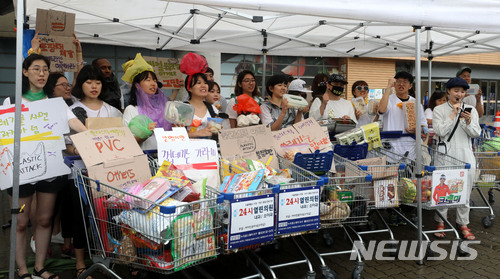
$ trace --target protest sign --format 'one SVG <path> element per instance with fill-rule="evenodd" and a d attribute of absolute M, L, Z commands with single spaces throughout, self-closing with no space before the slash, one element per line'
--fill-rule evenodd
<path fill-rule="evenodd" d="M 457 205 L 463 205 L 469 202 L 470 191 L 468 190 L 471 185 L 469 185 L 468 172 L 470 171 L 466 169 L 457 169 L 455 170 L 437 170 L 433 171 L 431 185 L 432 189 L 431 196 L 431 206 L 440 207 L 438 206 Z"/>
<path fill-rule="evenodd" d="M 61 97 L 22 104 L 21 129 L 21 153 L 19 165 L 20 185 L 51 178 L 70 173 L 70 169 L 64 163 L 61 151 L 66 148 L 63 135 L 69 132 L 68 121 L 66 111 L 66 105 Z M 14 132 L 14 115 L 15 109 L 14 105 L 0 106 L 0 189 L 12 188 L 13 172 Z"/>
<path fill-rule="evenodd" d="M 182 127 L 172 127 L 172 131 L 166 131 L 162 128 L 158 128 L 154 129 L 154 133 L 157 141 L 157 143 L 179 142 L 180 141 L 189 141 L 189 136 L 188 136 L 186 128 Z"/>
<path fill-rule="evenodd" d="M 40 48 L 40 54 L 45 56 L 51 61 L 50 70 L 53 72 L 77 72 L 76 47 L 73 42 L 74 38 L 75 14 L 52 10 L 37 9 L 36 30 L 39 34 L 38 37 L 41 41 Z"/>
<path fill-rule="evenodd" d="M 180 61 L 176 58 L 166 58 L 156 57 L 142 56 L 154 69 L 159 81 L 163 83 L 163 88 L 168 89 L 181 89 L 184 85 L 184 80 L 180 71 Z"/>
<path fill-rule="evenodd" d="M 99 129 L 117 127 L 122 127 L 123 125 L 122 118 L 120 117 L 89 117 L 85 119 L 85 126 L 89 129 Z"/>
<path fill-rule="evenodd" d="M 280 147 L 285 146 L 296 145 L 305 143 L 309 144 L 309 148 L 311 152 L 318 150 L 322 150 L 331 147 L 332 145 L 329 138 L 325 133 L 323 129 L 317 122 L 317 121 L 311 118 L 307 119 L 297 123 L 292 126 L 272 133 L 272 140 L 278 154 L 284 156 L 284 150 Z"/>
<path fill-rule="evenodd" d="M 151 176 L 147 157 L 142 151 L 128 127 L 118 127 L 95 130 L 90 130 L 70 136 L 77 149 L 86 151 L 80 153 L 83 160 L 88 170 L 88 174 L 90 178 L 100 181 L 110 186 L 120 189 L 124 187 L 147 181 Z"/>
<path fill-rule="evenodd" d="M 219 139 L 221 154 L 223 158 L 230 160 L 237 156 L 239 158 L 259 160 L 264 163 L 267 163 L 271 156 L 273 157 L 269 165 L 274 168 L 278 168 L 278 161 L 275 152 L 270 127 L 265 125 L 257 125 L 248 127 L 240 128 L 219 130 Z"/>

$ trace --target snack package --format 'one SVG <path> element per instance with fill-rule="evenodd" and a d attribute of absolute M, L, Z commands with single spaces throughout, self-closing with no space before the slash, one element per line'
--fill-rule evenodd
<path fill-rule="evenodd" d="M 358 97 L 356 98 L 352 98 L 351 101 L 355 109 L 359 111 L 363 114 L 365 114 L 367 110 L 366 103 L 365 104 L 365 99 L 362 97 Z"/>
<path fill-rule="evenodd" d="M 417 192 L 416 186 L 411 179 L 407 178 L 402 178 L 401 181 L 402 185 L 403 193 L 401 197 L 402 202 L 407 203 L 413 203 L 415 199 Z"/>
<path fill-rule="evenodd" d="M 354 142 L 357 144 L 362 144 L 365 142 L 363 130 L 360 128 L 355 128 L 350 130 L 336 135 L 336 137 L 340 145 L 350 145 Z"/>
<path fill-rule="evenodd" d="M 311 153 L 309 147 L 310 145 L 306 143 L 304 144 L 298 144 L 285 146 L 281 146 L 281 147 L 284 152 L 284 158 L 292 162 L 293 162 L 296 154 L 299 153 L 307 154 Z"/>
<path fill-rule="evenodd" d="M 405 117 L 405 128 L 407 129 L 412 130 L 416 128 L 415 111 L 415 102 L 413 101 L 406 101 L 408 102 L 403 102 L 403 109 Z"/>
<path fill-rule="evenodd" d="M 287 100 L 289 108 L 290 107 L 296 109 L 302 109 L 308 106 L 309 104 L 303 97 L 295 95 L 288 94 L 284 94 L 283 97 L 283 98 Z"/>
<path fill-rule="evenodd" d="M 211 117 L 207 118 L 207 126 L 212 133 L 217 134 L 219 130 L 223 129 L 222 128 L 222 124 L 223 120 L 222 118 L 209 118 Z"/>
<path fill-rule="evenodd" d="M 368 104 L 368 114 L 373 116 L 374 115 L 378 114 L 378 110 L 379 100 L 370 100 Z"/>
<path fill-rule="evenodd" d="M 184 186 L 180 188 L 172 197 L 180 201 L 189 202 L 199 200 L 200 196 L 200 193 L 196 192 L 189 180 L 184 174 L 182 170 L 180 170 L 174 165 L 170 162 L 165 160 L 156 173 L 155 177 L 161 177 L 165 178 L 171 182 L 173 181 L 178 184 L 174 185 Z"/>
<path fill-rule="evenodd" d="M 173 124 L 179 124 L 183 126 L 188 126 L 192 123 L 194 116 L 195 111 L 193 106 L 189 104 L 184 103 L 176 101 L 170 101 L 166 103 L 164 114 L 165 121 L 166 120 Z"/>
<path fill-rule="evenodd" d="M 219 189 L 221 191 L 225 193 L 233 193 L 242 192 L 253 191 L 257 190 L 264 177 L 265 169 L 261 169 L 257 171 L 252 171 L 244 173 L 235 174 L 230 176 L 226 176 L 223 181 Z"/>
<path fill-rule="evenodd" d="M 154 202 L 155 202 L 166 192 L 171 188 L 169 181 L 165 178 L 160 177 L 156 177 L 147 182 L 137 194 L 138 197 L 144 199 Z"/>

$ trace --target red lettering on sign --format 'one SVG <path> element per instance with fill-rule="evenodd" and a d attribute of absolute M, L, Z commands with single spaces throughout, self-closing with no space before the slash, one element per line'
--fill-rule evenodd
<path fill-rule="evenodd" d="M 115 139 L 113 140 L 111 142 L 111 140 L 100 142 L 96 142 L 95 144 L 100 154 L 101 152 L 102 154 L 102 149 L 105 145 L 109 150 L 113 151 L 114 150 L 121 151 L 125 148 L 123 147 L 122 147 L 118 144 L 120 141 L 119 139 Z"/>

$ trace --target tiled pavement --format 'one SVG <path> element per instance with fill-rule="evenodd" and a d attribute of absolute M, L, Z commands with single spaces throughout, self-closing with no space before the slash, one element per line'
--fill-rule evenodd
<path fill-rule="evenodd" d="M 482 226 L 481 219 L 488 214 L 486 210 L 471 210 L 471 230 L 482 243 L 470 246 L 477 250 L 477 259 L 470 261 L 452 260 L 448 258 L 441 261 L 426 261 L 424 265 L 419 265 L 414 261 L 390 260 L 365 260 L 362 278 L 490 278 L 500 278 L 500 233 L 499 228 L 500 224 L 494 223 L 492 227 L 486 229 Z M 201 265 L 204 271 L 210 274 L 214 278 L 235 278 L 247 276 L 253 274 L 250 267 L 245 264 L 246 261 L 243 252 L 228 256 L 220 256 L 217 260 Z M 285 240 L 279 250 L 273 247 L 263 248 L 258 254 L 265 258 L 267 263 L 273 264 L 297 259 L 297 251 L 289 240 Z M 349 260 L 349 255 L 338 255 L 325 258 L 326 265 L 335 271 L 338 278 L 351 278 L 354 262 Z M 277 278 L 305 278 L 307 267 L 303 264 L 284 268 L 276 270 Z M 0 231 L 1 236 L 0 243 L 0 270 L 6 270 L 8 266 L 9 234 L 9 229 Z M 147 274 L 148 278 L 203 278 L 203 273 L 194 268 L 190 268 L 183 272 L 175 273 L 167 276 L 154 274 Z M 395 238 L 401 240 L 411 240 L 416 239 L 416 233 L 408 226 L 400 226 L 393 229 Z M 339 229 L 333 229 L 334 242 L 333 248 L 339 250 L 351 248 L 350 242 L 344 237 Z M 310 258 L 316 273 L 315 278 L 322 278 L 319 261 L 299 238 L 299 243 Z M 320 234 L 306 235 L 308 241 L 319 250 L 329 251 L 325 246 Z M 3 212 L 0 216 L 0 223 L 5 223 L 11 218 L 8 214 L 8 201 L 4 191 L 0 195 Z M 432 212 L 424 210 L 424 227 L 433 229 Z M 61 279 L 74 277 L 73 266 L 71 260 L 67 265 L 68 271 L 59 273 Z M 364 240 L 383 240 L 388 238 L 386 234 L 365 236 Z M 128 269 L 124 267 L 117 267 L 118 273 L 124 277 L 128 277 Z M 500 212 L 500 193 L 498 193 L 498 203 L 493 205 L 495 212 Z M 258 265 L 266 278 L 272 278 L 270 274 L 264 271 L 263 265 Z M 479 202 L 478 194 L 473 194 L 473 200 Z M 454 220 L 454 212 L 450 210 L 450 220 Z M 94 274 L 94 278 L 105 278 L 98 274 Z M 450 250 L 450 246 L 442 245 L 443 249 Z M 449 232 L 447 239 L 453 239 Z M 258 264 L 257 260 L 250 256 L 256 264 Z M 58 247 L 54 247 L 56 251 Z"/>

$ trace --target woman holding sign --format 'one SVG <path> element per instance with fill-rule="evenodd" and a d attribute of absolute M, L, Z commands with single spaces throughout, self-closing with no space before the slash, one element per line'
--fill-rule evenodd
<path fill-rule="evenodd" d="M 457 226 L 462 233 L 462 237 L 466 240 L 474 240 L 475 237 L 467 226 L 469 222 L 469 214 L 470 210 L 469 203 L 469 197 L 471 192 L 476 163 L 475 157 L 473 153 L 471 139 L 479 136 L 481 132 L 478 119 L 478 114 L 475 108 L 469 105 L 464 105 L 463 100 L 469 87 L 468 83 L 462 78 L 456 77 L 449 80 L 446 85 L 449 96 L 448 102 L 435 107 L 433 113 L 433 127 L 436 135 L 439 136 L 440 142 L 444 142 L 445 147 L 443 151 L 448 155 L 464 162 L 470 163 L 471 167 L 468 173 L 468 192 L 463 195 L 467 199 L 464 207 L 457 208 L 456 220 Z M 438 223 L 436 229 L 440 230 L 444 229 L 444 224 L 440 217 L 436 213 L 435 220 Z M 447 207 L 439 207 L 437 210 L 445 219 L 447 216 Z M 445 238 L 445 233 L 435 233 L 436 238 Z M 436 165 L 440 165 L 439 156 L 436 160 Z M 438 191 L 437 187 L 434 191 Z"/>
<path fill-rule="evenodd" d="M 30 212 L 35 209 L 36 222 L 34 232 L 36 235 L 36 248 L 34 270 L 34 276 L 45 279 L 54 279 L 58 277 L 47 271 L 44 267 L 45 260 L 50 243 L 52 227 L 52 219 L 57 193 L 64 184 L 59 182 L 59 178 L 54 178 L 43 181 L 39 181 L 32 184 L 19 185 L 19 204 L 24 206 L 24 210 L 18 216 L 16 239 L 16 263 L 18 267 L 18 274 L 20 278 L 31 278 L 26 265 L 26 232 L 29 221 Z M 23 74 L 22 81 L 23 90 L 22 101 L 24 103 L 47 99 L 47 96 L 43 89 L 48 79 L 50 63 L 46 57 L 36 54 L 32 54 L 24 60 L 22 67 Z M 82 131 L 86 130 L 85 126 L 80 122 L 68 108 L 67 112 L 68 116 L 68 123 L 73 130 Z M 35 191 L 37 208 L 36 209 L 31 207 Z M 4 105 L 10 105 L 10 99 L 4 100 Z M 12 195 L 12 189 L 8 189 L 9 195 Z"/>
<path fill-rule="evenodd" d="M 146 62 L 142 57 L 139 52 L 134 59 L 127 62 L 127 69 L 122 79 L 132 84 L 130 95 L 130 105 L 126 107 L 123 116 L 123 125 L 129 127 L 143 150 L 157 150 L 157 143 L 153 132 L 155 128 L 162 128 L 167 131 L 172 130 L 172 124 L 165 120 L 163 116 L 166 104 L 168 100 L 162 91 L 158 88 L 157 77 L 153 71 L 153 67 Z"/>

